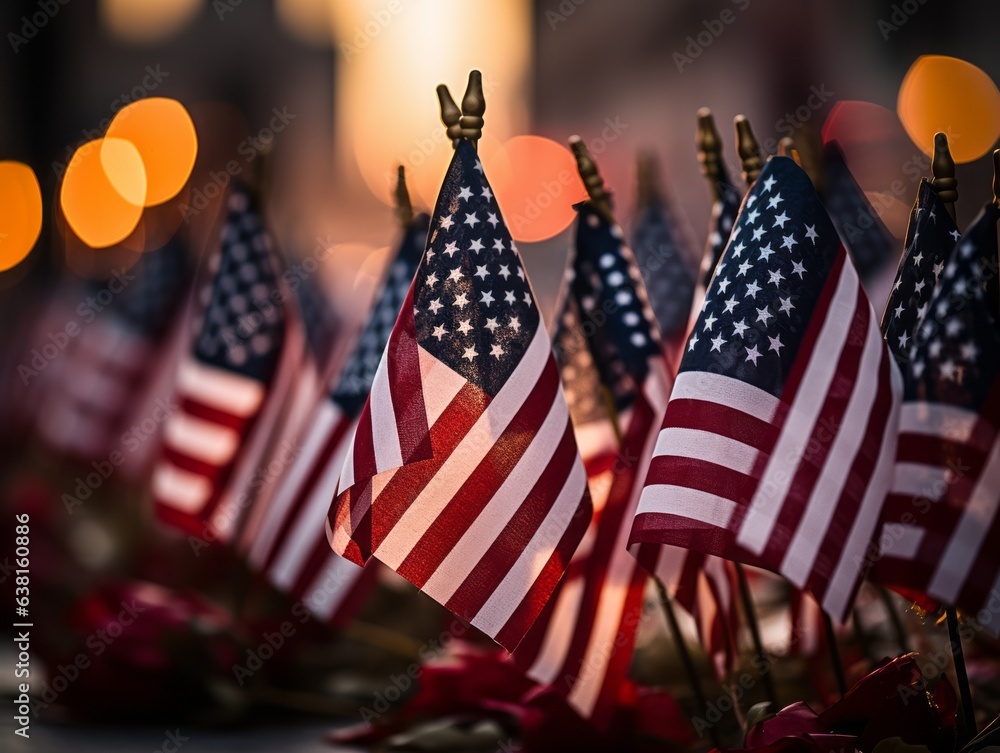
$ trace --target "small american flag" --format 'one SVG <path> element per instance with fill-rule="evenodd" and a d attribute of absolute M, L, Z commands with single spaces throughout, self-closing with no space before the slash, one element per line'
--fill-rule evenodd
<path fill-rule="evenodd" d="M 861 279 L 866 280 L 896 256 L 896 241 L 886 227 L 848 168 L 842 151 L 837 141 L 831 141 L 824 146 L 826 185 L 824 203 Z"/>
<path fill-rule="evenodd" d="M 997 513 L 1000 502 L 1000 334 L 997 319 L 1000 302 L 997 279 L 997 222 L 1000 211 L 988 204 L 954 248 L 947 260 L 918 246 L 909 248 L 898 273 L 902 283 L 894 294 L 907 303 L 909 314 L 919 302 L 917 322 L 905 343 L 904 386 L 895 481 L 889 500 L 882 540 L 882 556 L 875 574 L 885 583 L 904 591 L 913 590 L 977 615 L 983 608 L 994 613 L 1000 600 L 1000 520 Z M 936 223 L 949 227 L 950 220 L 940 202 L 936 202 Z M 933 295 L 914 299 L 913 286 L 934 287 Z M 999 633 L 996 620 L 982 620 L 991 633 Z M 887 317 L 895 315 L 890 301 Z"/>
<path fill-rule="evenodd" d="M 301 354 L 302 332 L 291 333 L 289 310 L 294 311 L 292 294 L 279 283 L 279 268 L 261 218 L 245 187 L 235 186 L 230 196 L 219 250 L 210 261 L 213 280 L 202 289 L 203 312 L 190 353 L 181 363 L 178 375 L 178 410 L 169 417 L 165 427 L 163 449 L 152 480 L 154 503 L 160 519 L 192 534 L 212 533 L 218 539 L 229 540 L 247 508 L 261 476 L 259 465 L 266 456 L 271 434 L 278 422 L 281 399 L 268 399 L 285 395 L 295 364 Z"/>
<path fill-rule="evenodd" d="M 956 225 L 928 180 L 922 178 L 910 215 L 905 237 L 904 248 L 882 318 L 881 326 L 890 351 L 903 372 L 905 386 L 906 368 L 918 329 L 927 312 L 933 293 L 960 235 Z M 915 578 L 910 557 L 899 545 L 887 538 L 871 574 L 872 579 L 895 589 L 908 598 L 921 601 L 925 591 L 914 583 L 926 583 L 926 579 Z M 915 511 L 912 483 L 904 465 L 899 465 L 897 475 L 886 501 L 883 518 L 886 531 L 897 532 L 899 523 L 910 520 Z M 898 454 L 907 452 L 908 442 L 901 436 Z M 905 394 L 901 415 L 907 412 Z M 902 456 L 896 460 L 906 462 Z"/>
<path fill-rule="evenodd" d="M 310 422 L 298 442 L 300 453 L 270 499 L 255 506 L 256 522 L 243 534 L 251 566 L 263 572 L 276 587 L 296 595 L 321 619 L 341 621 L 348 616 L 345 607 L 359 602 L 351 596 L 368 585 L 361 568 L 331 551 L 325 535 L 325 521 L 348 447 L 394 323 L 405 299 L 425 245 L 429 217 L 421 214 L 411 222 L 385 279 L 374 307 L 342 374 L 334 380 L 329 390 L 312 406 Z"/>
<path fill-rule="evenodd" d="M 745 200 L 734 232 L 714 277 L 679 370 L 634 522 L 631 543 L 680 546 L 770 569 L 815 593 L 826 611 L 841 620 L 847 614 L 863 574 L 894 464 L 900 376 L 887 350 L 856 273 L 806 174 L 790 158 L 771 158 Z"/>
<path fill-rule="evenodd" d="M 588 202 L 578 206 L 576 252 L 567 274 L 568 292 L 556 339 L 559 359 L 579 443 L 589 472 L 593 470 L 591 493 L 595 509 L 591 525 L 552 601 L 513 656 L 534 681 L 559 688 L 578 712 L 601 726 L 608 722 L 630 665 L 636 630 L 642 611 L 646 572 L 627 551 L 627 537 L 640 486 L 669 394 L 670 378 L 639 269 L 631 251 L 623 244 L 621 228 L 608 224 Z M 610 459 L 610 464 L 588 461 L 587 448 L 607 446 L 592 439 L 615 432 L 610 420 L 618 421 L 622 436 L 621 446 L 611 453 L 591 453 L 593 458 Z M 575 354 L 565 346 L 583 349 Z"/>
<path fill-rule="evenodd" d="M 77 312 L 69 320 L 79 323 L 80 333 L 70 341 L 55 367 L 61 376 L 52 382 L 41 405 L 38 421 L 38 433 L 49 447 L 76 459 L 85 461 L 106 460 L 110 452 L 124 450 L 121 436 L 135 413 L 146 383 L 155 377 L 170 329 L 178 319 L 187 290 L 189 266 L 183 245 L 175 240 L 158 249 L 145 252 L 131 269 L 119 271 L 110 279 L 88 283 L 87 296 L 79 299 L 101 301 L 103 296 L 113 295 L 111 302 L 101 308 L 99 303 L 84 312 L 94 319 L 80 318 Z"/>
<path fill-rule="evenodd" d="M 550 344 L 519 256 L 471 144 L 462 140 L 457 146 L 432 219 L 428 247 L 386 347 L 344 465 L 338 493 L 328 521 L 331 545 L 339 553 L 361 564 L 372 555 L 508 649 L 514 648 L 544 607 L 587 528 L 592 512 L 584 473 Z"/>

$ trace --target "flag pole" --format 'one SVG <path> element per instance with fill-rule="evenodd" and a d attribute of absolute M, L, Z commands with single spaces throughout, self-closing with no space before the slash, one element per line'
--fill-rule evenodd
<path fill-rule="evenodd" d="M 688 676 L 699 709 L 704 711 L 708 706 L 706 697 L 692 657 L 683 635 L 670 597 L 665 586 L 658 576 L 653 577 L 657 590 L 661 607 L 664 613 L 683 665 Z M 709 732 L 714 748 L 722 747 L 718 731 L 714 723 L 709 725 Z"/>
<path fill-rule="evenodd" d="M 957 611 L 954 606 L 950 605 L 946 607 L 946 620 L 949 636 L 950 649 L 961 699 L 964 738 L 960 740 L 963 744 L 974 737 L 977 731 L 974 708 L 972 703 L 971 692 L 960 633 Z M 958 195 L 955 163 L 950 152 L 947 135 L 941 131 L 934 135 L 934 144 L 931 168 L 933 173 L 931 183 L 952 219 L 956 219 L 956 204 Z M 997 177 L 995 173 L 994 180 L 994 189 L 996 189 Z"/>
<path fill-rule="evenodd" d="M 698 116 L 696 136 L 696 146 L 702 173 L 708 181 L 713 203 L 722 201 L 724 191 L 727 190 L 729 181 L 722 156 L 722 142 L 717 131 L 711 110 L 704 107 L 698 110 Z M 700 269 L 701 280 L 706 289 L 711 281 L 718 259 L 713 257 L 710 243 L 704 254 Z"/>

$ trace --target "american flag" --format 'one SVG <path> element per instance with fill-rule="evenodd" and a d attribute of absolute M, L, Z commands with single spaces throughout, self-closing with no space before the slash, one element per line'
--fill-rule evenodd
<path fill-rule="evenodd" d="M 311 420 L 297 443 L 301 450 L 296 460 L 280 482 L 273 497 L 254 506 L 255 522 L 247 528 L 243 538 L 251 566 L 265 574 L 273 585 L 298 597 L 321 619 L 340 621 L 348 616 L 345 606 L 358 603 L 351 596 L 368 585 L 361 568 L 331 551 L 325 535 L 325 521 L 348 447 L 394 323 L 405 299 L 425 245 L 429 217 L 421 214 L 410 223 L 366 324 L 342 374 L 334 380 L 328 392 L 312 405 Z"/>
<path fill-rule="evenodd" d="M 542 610 L 585 531 L 592 513 L 584 468 L 578 452 L 551 347 L 522 264 L 472 145 L 460 140 L 438 199 L 425 254 L 387 345 L 345 462 L 338 493 L 328 521 L 333 549 L 360 564 L 374 556 L 506 648 L 513 649 Z"/>
<path fill-rule="evenodd" d="M 60 376 L 50 381 L 38 417 L 38 434 L 54 450 L 82 461 L 106 460 L 111 452 L 125 450 L 122 437 L 130 419 L 146 417 L 136 415 L 139 399 L 147 382 L 155 377 L 172 325 L 179 319 L 189 280 L 189 266 L 184 247 L 176 239 L 158 249 L 145 252 L 131 269 L 116 271 L 111 279 L 89 282 L 78 308 L 70 319 L 62 321 L 57 328 L 64 330 L 68 320 L 78 324 L 79 333 L 57 357 L 60 363 L 48 366 Z"/>
<path fill-rule="evenodd" d="M 632 544 L 669 544 L 720 556 L 777 571 L 798 587 L 811 589 L 829 614 L 843 620 L 860 584 L 893 468 L 899 400 L 899 374 L 887 350 L 856 273 L 806 174 L 789 158 L 771 157 L 745 200 L 735 229 L 714 277 L 682 361 L 639 504 L 631 539 Z"/>
<path fill-rule="evenodd" d="M 830 141 L 824 147 L 825 175 L 826 183 L 823 200 L 830 217 L 851 257 L 858 274 L 864 281 L 895 257 L 896 241 L 886 227 L 850 171 L 837 141 Z"/>
<path fill-rule="evenodd" d="M 997 207 L 987 205 L 945 261 L 919 260 L 909 250 L 901 265 L 900 278 L 906 280 L 897 291 L 905 301 L 914 282 L 937 287 L 919 306 L 925 311 L 906 344 L 903 400 L 895 481 L 891 494 L 877 575 L 892 587 L 914 590 L 974 614 L 993 613 L 993 619 L 979 621 L 994 634 L 999 632 L 995 615 L 1000 606 L 1000 525 L 997 514 L 1000 497 L 1000 334 L 997 321 L 1000 299 L 997 278 Z M 937 204 L 937 223 L 943 223 L 944 206 Z"/>
<path fill-rule="evenodd" d="M 906 366 L 918 328 L 926 313 L 936 285 L 960 236 L 957 226 L 929 182 L 922 178 L 910 215 L 904 242 L 904 248 L 882 318 L 881 327 L 890 351 L 903 372 L 905 388 Z M 898 590 L 905 596 L 914 600 L 922 600 L 923 589 L 913 588 L 914 578 L 910 557 L 900 557 L 901 550 L 889 540 L 885 546 L 871 573 L 872 579 Z M 893 528 L 914 513 L 913 494 L 906 466 L 900 466 L 893 485 L 887 497 L 883 517 L 884 524 Z M 901 441 L 897 453 L 905 452 L 908 443 Z M 904 405 L 901 409 L 901 415 L 907 411 L 904 391 Z"/>
<path fill-rule="evenodd" d="M 237 184 L 230 195 L 219 251 L 209 260 L 213 280 L 200 291 L 204 310 L 189 354 L 183 359 L 178 372 L 177 410 L 167 419 L 161 456 L 153 474 L 152 487 L 157 515 L 165 522 L 202 537 L 230 540 L 265 475 L 259 464 L 267 457 L 270 437 L 279 420 L 282 402 L 302 351 L 303 335 L 296 323 L 293 295 L 280 284 L 278 263 L 260 215 L 246 188 Z"/>
<path fill-rule="evenodd" d="M 622 241 L 622 228 L 608 223 L 588 202 L 578 206 L 575 256 L 567 274 L 568 290 L 557 336 L 557 352 L 579 444 L 593 481 L 590 492 L 596 509 L 587 533 L 553 599 L 513 656 L 532 679 L 565 692 L 571 705 L 582 715 L 603 726 L 619 700 L 618 695 L 630 665 L 635 633 L 642 611 L 646 572 L 626 550 L 628 531 L 646 465 L 669 394 L 670 378 L 636 259 Z M 607 446 L 592 439 L 615 432 L 611 421 L 617 421 L 623 440 L 613 453 L 589 453 L 611 463 L 588 462 L 588 448 Z"/>

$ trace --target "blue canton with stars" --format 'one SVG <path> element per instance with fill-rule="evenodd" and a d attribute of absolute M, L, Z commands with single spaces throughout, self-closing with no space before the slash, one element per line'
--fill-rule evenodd
<path fill-rule="evenodd" d="M 414 314 L 418 343 L 431 354 L 490 395 L 494 397 L 515 370 L 539 326 L 539 316 L 521 260 L 482 170 L 482 166 L 471 143 L 459 141 L 435 207 L 427 249 L 415 281 Z"/>
<path fill-rule="evenodd" d="M 1000 210 L 988 203 L 953 250 L 928 306 L 927 314 L 919 326 L 909 351 L 910 363 L 904 370 L 904 399 L 941 402 L 977 411 L 982 407 L 1000 375 L 1000 331 L 997 318 L 1000 311 L 1000 290 L 997 286 L 998 260 L 997 222 Z"/>
<path fill-rule="evenodd" d="M 677 231 L 673 228 L 666 208 L 659 201 L 653 201 L 640 209 L 638 222 L 632 235 L 632 246 L 640 269 L 643 273 L 647 290 L 656 315 L 660 330 L 664 337 L 671 337 L 686 328 L 695 286 L 695 275 L 688 261 L 688 256 L 680 244 Z"/>
<path fill-rule="evenodd" d="M 826 182 L 824 202 L 829 213 L 842 238 L 860 276 L 865 278 L 879 269 L 894 256 L 896 248 L 894 239 L 850 172 L 838 143 L 834 140 L 824 147 Z"/>
<path fill-rule="evenodd" d="M 623 244 L 621 227 L 609 225 L 587 201 L 577 206 L 576 250 L 572 267 L 569 273 L 569 292 L 579 307 L 581 326 L 602 382 L 610 391 L 617 411 L 621 412 L 631 405 L 649 369 L 649 358 L 660 351 L 659 339 L 637 265 L 631 251 Z"/>
<path fill-rule="evenodd" d="M 888 347 L 899 364 L 905 363 L 916 330 L 925 315 L 933 290 L 960 235 L 954 222 L 934 189 L 926 179 L 921 179 L 916 201 L 911 211 L 904 242 L 904 252 L 900 260 L 894 284 L 884 311 L 881 325 Z"/>
<path fill-rule="evenodd" d="M 806 173 L 789 158 L 772 156 L 747 195 L 729 243 L 713 279 L 680 366 L 680 371 L 707 371 L 735 377 L 779 397 L 830 270 L 840 249 L 839 239 Z"/>
<path fill-rule="evenodd" d="M 363 408 L 369 393 L 383 352 L 404 301 L 407 295 L 426 243 L 429 218 L 426 214 L 420 214 L 412 220 L 405 233 L 395 258 L 387 273 L 380 292 L 366 324 L 336 386 L 331 395 L 331 399 L 336 402 L 347 415 L 355 418 Z"/>
<path fill-rule="evenodd" d="M 229 196 L 227 217 L 222 231 L 221 248 L 211 261 L 215 273 L 211 285 L 202 289 L 202 301 L 205 307 L 204 317 L 195 344 L 195 357 L 204 363 L 263 382 L 268 381 L 274 372 L 284 340 L 285 313 L 282 293 L 278 286 L 277 262 L 272 253 L 271 242 L 258 211 L 244 186 L 236 185 Z"/>

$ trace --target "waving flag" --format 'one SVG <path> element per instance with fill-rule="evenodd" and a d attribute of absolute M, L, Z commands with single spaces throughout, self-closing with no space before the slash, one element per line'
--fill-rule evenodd
<path fill-rule="evenodd" d="M 538 620 L 513 657 L 539 683 L 551 684 L 566 692 L 570 703 L 583 715 L 603 724 L 617 703 L 620 686 L 628 674 L 637 625 L 641 616 L 646 573 L 626 549 L 629 525 L 638 497 L 639 483 L 654 442 L 670 388 L 670 380 L 650 307 L 635 259 L 623 243 L 621 228 L 609 225 L 588 202 L 578 206 L 576 253 L 568 274 L 569 288 L 560 328 L 572 327 L 579 331 L 598 381 L 585 398 L 571 382 L 582 366 L 571 359 L 561 362 L 573 406 L 588 398 L 596 409 L 605 390 L 623 435 L 620 450 L 612 456 L 609 492 L 602 507 L 596 510 L 587 536 L 543 618 Z M 583 448 L 588 426 L 611 424 L 604 410 L 605 421 L 586 421 L 577 431 Z"/>
<path fill-rule="evenodd" d="M 909 252 L 901 265 L 899 293 L 909 295 L 914 276 L 902 273 L 919 269 L 919 280 L 933 286 L 935 270 L 940 277 L 933 294 L 919 306 L 927 313 L 917 324 L 908 345 L 903 373 L 905 386 L 895 480 L 882 539 L 882 557 L 876 574 L 889 585 L 922 592 L 941 602 L 978 614 L 982 609 L 995 614 L 1000 607 L 1000 524 L 997 513 L 1000 500 L 1000 332 L 997 319 L 1000 301 L 997 283 L 997 207 L 987 205 L 954 249 L 945 266 L 926 258 L 920 262 Z M 1000 633 L 996 619 L 982 622 L 993 634 Z M 943 207 L 938 204 L 937 218 L 942 223 Z"/>
<path fill-rule="evenodd" d="M 213 280 L 202 291 L 204 312 L 189 356 L 181 363 L 178 375 L 178 410 L 170 416 L 165 427 L 163 452 L 153 475 L 153 497 L 159 518 L 189 533 L 229 540 L 263 478 L 263 462 L 302 348 L 302 330 L 289 324 L 290 295 L 279 283 L 279 268 L 258 212 L 244 187 L 236 186 L 230 196 L 219 250 L 212 260 Z"/>
<path fill-rule="evenodd" d="M 865 571 L 893 467 L 899 400 L 899 377 L 853 267 L 806 174 L 789 158 L 771 158 L 749 193 L 686 348 L 641 497 L 631 536 L 632 544 L 670 544 L 775 570 L 798 587 L 811 589 L 828 613 L 843 620 Z"/>
<path fill-rule="evenodd" d="M 38 418 L 38 435 L 53 449 L 82 461 L 106 460 L 111 451 L 125 451 L 121 436 L 131 419 L 148 417 L 135 415 L 146 383 L 154 377 L 163 355 L 170 330 L 179 318 L 187 287 L 189 267 L 184 249 L 177 241 L 171 241 L 159 249 L 144 253 L 131 270 L 116 272 L 110 280 L 89 283 L 88 296 L 113 295 L 111 302 L 100 309 L 88 308 L 77 335 L 60 356 L 59 377 L 51 382 L 41 406 Z M 75 312 L 69 322 L 81 316 Z"/>
<path fill-rule="evenodd" d="M 325 532 L 325 521 L 355 426 L 371 387 L 380 359 L 401 306 L 407 294 L 424 248 L 429 218 L 422 214 L 411 222 L 368 320 L 342 374 L 312 408 L 310 423 L 298 443 L 300 452 L 290 470 L 285 474 L 272 498 L 255 509 L 255 522 L 248 526 L 244 539 L 252 566 L 265 573 L 274 585 L 300 598 L 318 616 L 324 619 L 343 619 L 346 615 L 345 606 L 357 602 L 350 597 L 361 585 L 362 569 L 331 551 Z"/>
<path fill-rule="evenodd" d="M 911 349 L 921 323 L 926 315 L 933 293 L 960 235 L 955 223 L 929 182 L 924 178 L 920 184 L 907 228 L 904 249 L 882 319 L 882 329 L 889 349 L 903 372 L 905 382 Z M 920 600 L 925 591 L 926 579 L 919 576 L 913 568 L 911 548 L 889 540 L 884 541 L 880 557 L 873 569 L 872 578 L 899 591 L 909 598 Z M 899 531 L 898 524 L 911 519 L 915 512 L 913 478 L 909 464 L 914 458 L 906 456 L 914 447 L 901 436 L 895 480 L 886 501 L 883 519 L 888 531 Z M 907 412 L 905 396 L 902 413 Z"/>
<path fill-rule="evenodd" d="M 383 356 L 345 461 L 338 494 L 328 520 L 333 549 L 360 564 L 373 555 L 509 650 L 514 648 L 541 611 L 565 569 L 590 520 L 591 508 L 586 482 L 550 344 L 518 254 L 471 144 L 460 140 L 438 199 L 428 246 Z"/>

